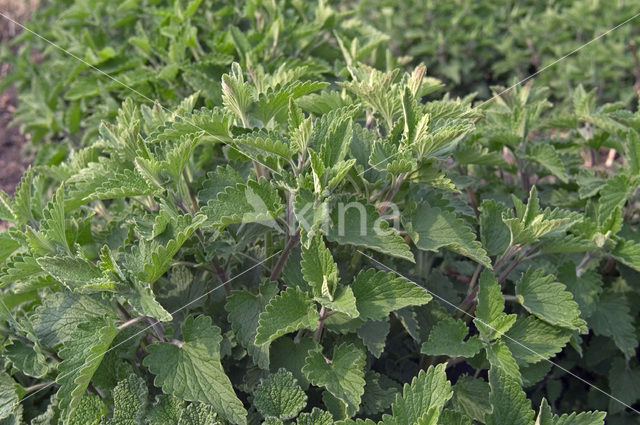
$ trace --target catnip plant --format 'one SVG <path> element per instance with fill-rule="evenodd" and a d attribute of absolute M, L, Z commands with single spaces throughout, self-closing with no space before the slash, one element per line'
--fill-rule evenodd
<path fill-rule="evenodd" d="M 640 113 L 614 91 L 573 84 L 573 79 L 532 81 L 516 86 L 494 87 L 490 100 L 477 100 L 471 82 L 461 97 L 441 93 L 445 85 L 420 65 L 405 69 L 408 58 L 393 58 L 399 38 L 368 26 L 377 9 L 347 11 L 323 2 L 105 1 L 66 0 L 43 8 L 37 18 L 49 39 L 65 47 L 75 58 L 26 32 L 10 78 L 24 98 L 15 117 L 39 144 L 36 160 L 11 197 L 0 191 L 0 306 L 1 318 L 0 424 L 106 424 L 513 425 L 626 424 L 637 422 L 640 372 L 637 355 L 640 288 L 640 137 Z M 463 61 L 459 71 L 435 66 L 438 76 L 468 75 L 474 67 Z M 483 26 L 489 53 L 500 28 Z M 487 9 L 479 2 L 475 18 L 461 22 L 474 28 Z M 42 49 L 43 61 L 38 67 L 30 60 L 31 49 Z M 534 16 L 536 9 L 531 5 L 513 16 Z M 602 104 L 601 97 L 623 101 Z"/>
<path fill-rule="evenodd" d="M 592 93 L 576 90 L 576 113 L 555 124 L 573 126 L 552 142 L 563 148 L 550 149 L 540 118 L 548 105 L 543 92 L 527 86 L 505 95 L 483 110 L 472 106 L 472 98 L 422 101 L 441 86 L 418 66 L 412 73 L 382 72 L 362 64 L 349 67 L 349 77 L 335 87 L 317 80 L 298 80 L 296 72 L 249 73 L 236 62 L 221 80 L 221 105 L 212 108 L 202 105 L 199 92 L 187 97 L 174 112 L 125 100 L 114 123 L 102 123 L 95 143 L 76 151 L 62 164 L 29 169 L 12 198 L 2 194 L 0 217 L 14 224 L 1 233 L 5 371 L 2 375 L 2 417 L 11 423 L 231 423 L 534 424 L 603 423 L 605 412 L 557 415 L 546 397 L 553 382 L 580 385 L 591 338 L 609 339 L 613 364 L 606 389 L 618 395 L 608 409 L 622 418 L 630 394 L 615 393 L 622 381 L 633 382 L 637 336 L 627 299 L 636 290 L 624 282 L 638 272 L 638 242 L 632 230 L 640 163 L 637 115 L 612 107 L 595 108 Z M 625 166 L 612 177 L 578 171 L 581 152 L 607 134 L 624 155 Z M 579 391 L 552 405 L 590 407 Z M 535 409 L 524 390 L 537 386 L 547 390 L 534 393 Z M 599 270 L 601 258 L 621 276 Z M 574 197 L 562 194 L 577 185 Z"/>

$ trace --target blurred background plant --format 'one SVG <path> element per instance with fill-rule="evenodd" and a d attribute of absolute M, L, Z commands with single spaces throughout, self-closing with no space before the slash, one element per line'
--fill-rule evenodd
<path fill-rule="evenodd" d="M 489 1 L 460 0 L 450 1 L 424 0 L 365 0 L 352 2 L 348 5 L 357 9 L 358 15 L 389 35 L 391 48 L 395 55 L 406 57 L 404 61 L 412 64 L 424 62 L 430 75 L 443 79 L 452 93 L 465 95 L 475 91 L 481 99 L 490 97 L 492 85 L 507 85 L 526 78 L 588 42 L 638 14 L 637 3 L 633 1 L 570 0 L 524 1 L 501 0 Z M 630 43 L 640 41 L 640 27 L 635 21 L 620 27 L 573 55 L 554 65 L 554 70 L 536 76 L 536 85 L 550 87 L 552 102 L 566 104 L 571 98 L 571 91 L 581 83 L 587 89 L 596 88 L 599 101 L 621 101 L 628 106 L 635 95 L 633 87 L 640 76 L 640 67 Z"/>

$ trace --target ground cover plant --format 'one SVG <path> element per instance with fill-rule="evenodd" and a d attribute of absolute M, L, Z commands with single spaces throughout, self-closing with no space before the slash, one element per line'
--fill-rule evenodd
<path fill-rule="evenodd" d="M 590 90 L 595 88 L 600 102 L 622 101 L 629 106 L 635 100 L 634 85 L 638 91 L 640 70 L 636 44 L 640 42 L 640 32 L 633 20 L 638 11 L 633 2 L 625 1 L 608 2 L 587 0 L 569 1 L 519 1 L 501 0 L 490 2 L 466 0 L 448 2 L 403 0 L 397 1 L 366 0 L 351 3 L 363 17 L 390 36 L 390 44 L 397 56 L 406 57 L 405 62 L 426 64 L 432 76 L 440 77 L 457 95 L 477 92 L 483 97 L 490 97 L 492 85 L 508 86 L 546 68 L 555 62 L 553 72 L 542 72 L 536 76 L 537 84 L 551 88 L 551 98 L 558 107 L 565 105 L 571 98 L 571 91 L 581 84 Z M 585 49 L 584 53 L 557 60 L 578 48 Z M 632 18 L 631 25 L 619 25 Z M 597 42 L 584 45 L 598 36 Z"/>
<path fill-rule="evenodd" d="M 303 2 L 275 4 L 259 1 L 240 3 L 201 0 L 186 2 L 155 0 L 118 2 L 99 0 L 62 0 L 37 10 L 30 25 L 38 29 L 37 34 L 25 31 L 12 42 L 18 50 L 4 46 L 2 58 L 13 66 L 13 72 L 0 83 L 0 89 L 14 83 L 21 93 L 21 101 L 15 115 L 16 121 L 37 145 L 36 163 L 53 164 L 60 162 L 70 149 L 91 143 L 97 135 L 97 129 L 101 121 L 114 119 L 122 101 L 131 97 L 138 103 L 152 104 L 157 102 L 166 107 L 176 107 L 184 97 L 198 90 L 208 106 L 217 106 L 221 100 L 220 79 L 234 60 L 253 72 L 280 70 L 298 73 L 297 78 L 320 77 L 332 82 L 343 68 L 343 55 L 336 41 L 339 37 L 344 48 L 358 47 L 354 60 L 363 60 L 389 38 L 365 23 L 322 3 Z"/>
<path fill-rule="evenodd" d="M 597 90 L 574 85 L 561 109 L 552 106 L 553 91 L 532 81 L 507 91 L 495 86 L 491 102 L 449 95 L 421 64 L 404 71 L 384 46 L 388 37 L 372 28 L 373 42 L 349 25 L 352 13 L 323 4 L 254 2 L 240 7 L 229 3 L 100 2 L 70 2 L 82 11 L 110 12 L 106 22 L 133 30 L 132 18 L 143 11 L 165 37 L 175 19 L 195 25 L 199 44 L 210 58 L 221 50 L 228 56 L 200 87 L 189 85 L 189 70 L 210 64 L 195 46 L 170 78 L 156 75 L 174 64 L 167 43 L 154 60 L 145 57 L 144 95 L 164 101 L 156 104 L 83 66 L 79 78 L 58 85 L 48 110 L 79 115 L 78 133 L 43 125 L 41 160 L 27 171 L 12 198 L 0 191 L 0 219 L 12 225 L 0 232 L 0 271 L 3 369 L 0 375 L 0 424 L 425 424 L 458 425 L 637 424 L 640 372 L 637 354 L 640 287 L 639 185 L 640 181 L 640 113 L 627 102 L 602 103 Z M 321 27 L 326 48 L 305 50 L 305 37 L 298 41 L 302 16 L 313 16 L 308 41 Z M 80 81 L 107 86 L 79 100 L 59 100 Z M 59 30 L 75 41 L 81 25 L 64 21 Z M 74 62 L 51 49 L 47 55 L 67 67 Z M 216 43 L 201 34 L 215 21 Z M 262 43 L 266 21 L 279 27 Z M 137 47 L 125 30 L 121 50 Z M 31 72 L 25 60 L 16 81 Z M 281 49 L 282 57 L 267 58 L 270 49 Z M 41 11 L 41 20 L 53 15 L 54 8 Z M 38 91 L 25 84 L 27 98 Z M 119 76 L 139 69 L 139 61 Z M 88 15 L 72 12 L 72 21 Z"/>

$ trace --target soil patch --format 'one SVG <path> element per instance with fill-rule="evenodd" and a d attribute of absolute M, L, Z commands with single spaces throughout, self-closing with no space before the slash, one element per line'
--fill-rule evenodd
<path fill-rule="evenodd" d="M 0 94 L 0 188 L 11 195 L 25 170 L 27 166 L 22 157 L 22 148 L 28 138 L 21 134 L 17 127 L 10 127 L 13 117 L 13 113 L 17 105 L 16 90 L 10 86 L 5 92 Z M 0 12 L 18 22 L 24 22 L 37 5 L 40 0 L 0 0 Z M 0 43 L 6 43 L 20 32 L 20 26 L 0 15 Z M 0 81 L 9 71 L 9 65 L 4 63 L 0 65 Z"/>
<path fill-rule="evenodd" d="M 25 170 L 27 166 L 23 160 L 21 155 L 22 147 L 26 141 L 25 135 L 20 134 L 18 127 L 9 127 L 16 104 L 16 95 L 15 90 L 12 86 L 0 96 L 0 188 L 11 195 Z"/>

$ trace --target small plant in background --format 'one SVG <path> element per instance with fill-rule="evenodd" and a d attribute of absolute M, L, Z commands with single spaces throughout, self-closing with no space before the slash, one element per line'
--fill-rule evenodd
<path fill-rule="evenodd" d="M 13 72 L 0 83 L 0 90 L 13 83 L 21 92 L 21 101 L 15 115 L 16 122 L 38 143 L 36 163 L 57 164 L 65 157 L 70 149 L 84 146 L 94 141 L 101 120 L 114 120 L 121 102 L 128 98 L 149 105 L 157 102 L 168 108 L 175 108 L 184 97 L 198 90 L 208 106 L 217 106 L 221 100 L 221 78 L 235 59 L 252 72 L 271 72 L 279 70 L 289 78 L 326 78 L 333 81 L 341 70 L 342 55 L 335 39 L 340 38 L 344 47 L 358 47 L 356 61 L 366 59 L 389 38 L 368 25 L 345 16 L 322 2 L 278 5 L 260 1 L 238 4 L 200 0 L 186 2 L 145 0 L 124 2 L 64 0 L 38 10 L 30 25 L 37 30 L 38 35 L 25 31 L 12 42 L 20 47 L 17 56 L 3 45 L 3 59 L 12 64 Z M 34 51 L 42 57 L 34 62 Z"/>
<path fill-rule="evenodd" d="M 444 86 L 421 65 L 404 72 L 384 48 L 388 37 L 325 4 L 251 2 L 243 6 L 204 3 L 102 2 L 74 2 L 59 31 L 77 39 L 81 19 L 110 12 L 101 31 L 87 31 L 99 52 L 121 43 L 115 54 L 94 66 L 106 72 L 132 49 L 149 49 L 128 68 L 111 70 L 120 79 L 146 68 L 132 92 L 52 49 L 45 58 L 63 66 L 79 66 L 76 77 L 56 86 L 48 111 L 60 118 L 72 114 L 82 123 L 75 133 L 47 124 L 42 126 L 43 152 L 11 197 L 0 191 L 0 219 L 13 224 L 0 233 L 0 271 L 3 369 L 0 375 L 0 422 L 14 424 L 370 424 L 513 425 L 626 424 L 636 420 L 640 369 L 637 358 L 640 240 L 638 236 L 640 165 L 640 115 L 619 103 L 601 104 L 596 91 L 575 86 L 566 107 L 552 108 L 552 91 L 530 82 L 507 91 L 497 87 L 492 102 L 437 94 Z M 17 58 L 16 82 L 33 71 L 23 59 Z M 67 93 L 98 86 L 99 90 L 71 100 Z M 122 39 L 106 37 L 112 26 L 122 25 Z M 33 86 L 22 80 L 22 91 L 41 93 Z M 38 17 L 45 20 L 57 10 L 53 5 Z M 38 119 L 20 116 L 27 128 Z M 134 23 L 140 11 L 154 11 Z M 154 28 L 145 39 L 141 30 Z"/>
<path fill-rule="evenodd" d="M 365 0 L 350 3 L 362 17 L 389 35 L 391 49 L 408 64 L 425 63 L 431 75 L 442 79 L 454 93 L 462 95 L 477 91 L 482 98 L 488 98 L 494 85 L 508 86 L 535 73 L 537 86 L 550 88 L 550 99 L 561 108 L 569 105 L 572 90 L 581 84 L 590 89 L 597 89 L 597 98 L 602 102 L 621 101 L 627 106 L 635 102 L 636 90 L 640 68 L 634 43 L 639 43 L 640 32 L 636 20 L 638 11 L 632 1 L 605 2 L 588 0 L 572 1 L 482 1 L 464 0 L 452 2 L 403 0 L 399 1 Z M 580 48 L 580 54 L 566 55 Z M 542 72 L 552 65 L 554 70 Z"/>

